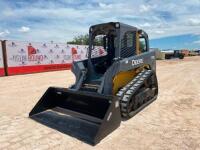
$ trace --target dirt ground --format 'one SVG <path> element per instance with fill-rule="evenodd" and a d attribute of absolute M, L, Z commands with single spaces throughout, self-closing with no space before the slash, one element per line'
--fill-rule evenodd
<path fill-rule="evenodd" d="M 50 86 L 55 86 L 66 87 L 74 82 L 74 77 L 70 71 L 64 71 L 43 73 L 5 77 L 0 77 L 0 150 L 5 149 L 18 149 L 22 150 L 41 149 L 39 150 L 48 149 L 69 150 L 90 149 L 101 149 L 108 150 L 112 149 L 116 150 L 151 149 L 173 149 L 171 150 L 180 149 L 178 150 L 190 149 L 195 150 L 200 148 L 200 66 L 200 57 L 189 57 L 182 60 L 177 59 L 173 60 L 157 61 L 157 73 L 159 84 L 159 94 L 158 99 L 133 118 L 127 121 L 123 121 L 120 127 L 94 147 L 68 135 L 64 134 L 34 121 L 28 118 L 28 114 L 44 92 Z"/>

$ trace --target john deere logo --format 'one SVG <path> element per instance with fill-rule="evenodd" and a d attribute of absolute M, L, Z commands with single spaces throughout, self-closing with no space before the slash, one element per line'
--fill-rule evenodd
<path fill-rule="evenodd" d="M 132 64 L 133 66 L 138 65 L 143 63 L 143 59 L 138 59 L 136 60 L 132 60 Z"/>

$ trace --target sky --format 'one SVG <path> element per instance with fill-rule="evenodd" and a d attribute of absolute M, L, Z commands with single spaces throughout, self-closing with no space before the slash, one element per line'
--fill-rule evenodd
<path fill-rule="evenodd" d="M 150 46 L 152 47 L 164 49 L 200 48 L 200 0 L 124 0 L 0 0 L 0 39 L 42 42 L 52 41 L 59 42 L 64 42 L 72 40 L 74 36 L 88 33 L 88 29 L 90 25 L 114 21 L 119 21 L 143 29 L 149 34 L 150 42 Z"/>

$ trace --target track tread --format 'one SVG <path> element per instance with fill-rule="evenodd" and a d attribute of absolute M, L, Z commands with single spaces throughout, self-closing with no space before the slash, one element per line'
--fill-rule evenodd
<path fill-rule="evenodd" d="M 130 117 L 128 111 L 128 106 L 132 97 L 143 84 L 144 84 L 145 80 L 147 80 L 153 73 L 153 71 L 151 70 L 144 70 L 142 71 L 131 81 L 124 87 L 120 90 L 118 92 L 116 95 L 120 98 L 120 103 L 121 113 L 122 117 L 128 118 L 127 117 L 131 118 Z M 138 101 L 136 102 L 135 100 L 135 106 L 136 104 L 142 106 L 145 102 L 144 100 L 140 102 Z M 140 108 L 139 106 L 136 110 L 137 112 L 137 109 L 141 109 Z"/>

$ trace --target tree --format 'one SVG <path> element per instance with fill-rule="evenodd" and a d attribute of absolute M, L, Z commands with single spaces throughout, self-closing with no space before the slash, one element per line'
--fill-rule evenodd
<path fill-rule="evenodd" d="M 81 35 L 74 37 L 75 38 L 71 41 L 67 42 L 68 44 L 72 44 L 83 45 L 89 45 L 89 35 L 87 34 L 85 35 Z"/>
<path fill-rule="evenodd" d="M 75 38 L 71 41 L 67 42 L 69 44 L 84 45 L 89 45 L 89 35 L 87 34 L 83 35 L 81 35 L 74 37 Z M 96 36 L 94 40 L 94 45 L 97 46 L 103 46 L 103 40 L 102 36 Z"/>

